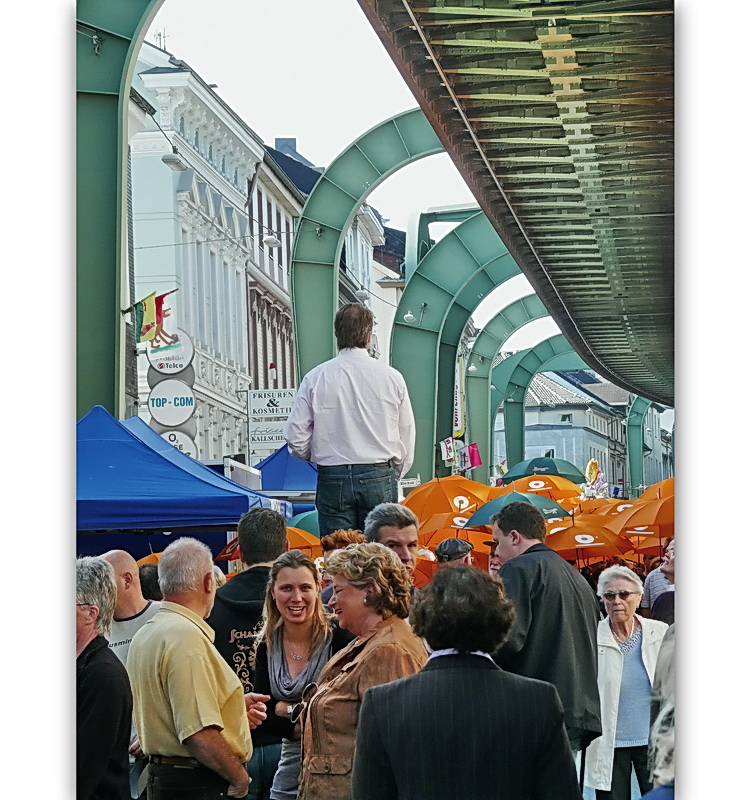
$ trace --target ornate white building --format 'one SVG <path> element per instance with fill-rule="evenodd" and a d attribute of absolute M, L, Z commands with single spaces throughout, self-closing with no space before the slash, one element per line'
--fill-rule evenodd
<path fill-rule="evenodd" d="M 171 312 L 166 325 L 183 329 L 196 346 L 191 372 L 174 376 L 193 383 L 197 411 L 181 428 L 196 442 L 200 460 L 213 460 L 242 453 L 253 464 L 279 446 L 252 447 L 248 438 L 247 389 L 294 388 L 295 378 L 289 275 L 294 223 L 319 172 L 297 155 L 294 140 L 284 140 L 281 151 L 266 146 L 254 132 L 188 65 L 150 43 L 144 43 L 133 77 L 129 137 L 133 268 L 126 296 L 133 301 L 179 288 L 166 299 Z M 382 220 L 363 204 L 348 234 L 340 277 L 342 302 L 353 300 L 356 289 L 374 290 L 372 248 L 384 242 Z M 150 389 L 159 378 L 143 354 L 138 357 L 137 389 L 132 392 L 139 414 L 161 433 L 164 429 L 151 419 L 146 405 Z"/>
<path fill-rule="evenodd" d="M 241 453 L 248 457 L 247 394 L 248 388 L 284 388 L 294 386 L 294 365 L 288 273 L 294 217 L 298 216 L 305 198 L 269 156 L 261 140 L 193 70 L 164 51 L 145 42 L 135 72 L 132 88 L 157 110 L 130 138 L 135 299 L 180 288 L 167 302 L 172 309 L 171 322 L 191 336 L 196 350 L 193 363 L 196 410 L 185 431 L 193 436 L 203 461 Z M 146 403 L 152 379 L 144 356 L 139 361 L 139 413 L 149 419 Z M 248 186 L 253 183 L 252 205 L 248 213 Z"/>

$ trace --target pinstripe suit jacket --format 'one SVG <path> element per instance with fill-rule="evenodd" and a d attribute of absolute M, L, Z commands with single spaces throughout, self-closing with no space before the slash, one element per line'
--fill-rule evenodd
<path fill-rule="evenodd" d="M 563 710 L 556 690 L 552 684 L 507 673 L 482 655 L 444 655 L 429 661 L 419 673 L 366 691 L 360 713 L 352 781 L 352 800 L 580 800 L 573 758 L 563 723 Z"/>

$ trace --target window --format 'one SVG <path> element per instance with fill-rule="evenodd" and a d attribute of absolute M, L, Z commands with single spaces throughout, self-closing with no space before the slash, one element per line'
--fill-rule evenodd
<path fill-rule="evenodd" d="M 200 134 L 198 130 L 195 131 L 194 140 L 194 146 L 196 150 L 199 150 L 200 146 Z"/>
<path fill-rule="evenodd" d="M 183 114 L 180 118 L 179 123 L 179 132 L 180 134 L 184 139 L 185 135 L 185 119 Z"/>
<path fill-rule="evenodd" d="M 560 417 L 560 422 L 563 423 L 572 423 L 572 413 L 568 413 L 570 414 L 561 414 Z"/>
<path fill-rule="evenodd" d="M 213 146 L 209 144 L 208 153 L 208 159 L 209 163 L 213 164 Z"/>
<path fill-rule="evenodd" d="M 555 456 L 555 449 L 553 448 L 549 448 L 551 449 L 547 449 L 544 453 L 544 457 L 549 458 L 554 458 Z"/>

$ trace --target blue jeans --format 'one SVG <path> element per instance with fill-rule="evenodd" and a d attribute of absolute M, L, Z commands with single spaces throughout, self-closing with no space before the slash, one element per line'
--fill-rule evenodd
<path fill-rule="evenodd" d="M 248 795 L 248 800 L 269 800 L 274 777 L 280 759 L 282 744 L 278 743 L 255 746 L 250 760 L 247 765 L 247 771 L 251 779 Z"/>
<path fill-rule="evenodd" d="M 355 529 L 364 530 L 364 518 L 377 505 L 384 502 L 397 502 L 398 497 L 396 473 L 391 464 L 387 462 L 382 464 L 364 465 L 318 466 L 318 473 L 316 503 L 318 514 L 319 529 L 321 538 L 339 529 Z"/>

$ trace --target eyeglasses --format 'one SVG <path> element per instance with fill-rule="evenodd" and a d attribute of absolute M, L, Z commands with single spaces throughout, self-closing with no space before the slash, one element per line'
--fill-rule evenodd
<path fill-rule="evenodd" d="M 296 723 L 300 718 L 305 707 L 305 706 L 318 690 L 318 686 L 316 682 L 311 682 L 304 688 L 301 698 L 301 702 L 296 703 L 293 707 L 289 717 L 292 723 Z"/>
<path fill-rule="evenodd" d="M 604 592 L 602 596 L 604 599 L 611 602 L 617 597 L 624 601 L 628 599 L 630 595 L 638 595 L 642 592 L 622 590 L 617 592 L 611 591 Z"/>

